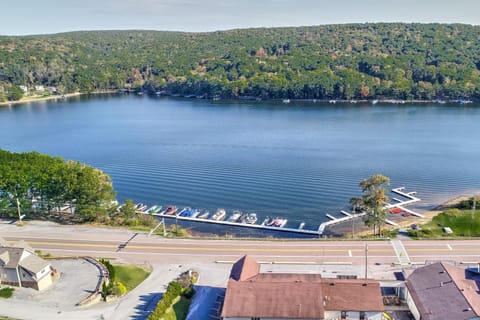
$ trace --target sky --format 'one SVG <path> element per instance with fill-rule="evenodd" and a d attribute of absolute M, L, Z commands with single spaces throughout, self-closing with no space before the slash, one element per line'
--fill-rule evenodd
<path fill-rule="evenodd" d="M 255 27 L 304 26 L 345 23 L 382 22 L 419 22 L 460 23 L 480 25 L 480 0 L 262 0 L 18 0 L 4 1 L 9 4 L 2 4 L 0 23 L 0 35 L 11 35 L 41 34 L 83 30 L 138 29 L 170 31 L 185 31 L 200 32 Z"/>

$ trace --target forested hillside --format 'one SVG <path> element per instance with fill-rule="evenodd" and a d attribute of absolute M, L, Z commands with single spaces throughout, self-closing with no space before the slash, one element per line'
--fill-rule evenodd
<path fill-rule="evenodd" d="M 362 99 L 385 98 L 412 99 L 480 99 L 480 26 L 433 24 L 350 24 L 308 27 L 236 30 L 206 33 L 191 33 L 144 31 L 109 31 L 77 32 L 49 35 L 17 37 L 0 37 L 0 99 L 5 100 L 20 85 L 32 88 L 39 85 L 55 87 L 60 93 L 87 92 L 115 89 L 127 89 L 209 97 L 235 98 L 245 96 L 268 98 L 327 99 Z"/>

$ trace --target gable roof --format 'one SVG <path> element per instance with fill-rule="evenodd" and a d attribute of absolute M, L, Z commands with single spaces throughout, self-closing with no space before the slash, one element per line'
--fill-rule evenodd
<path fill-rule="evenodd" d="M 285 318 L 318 319 L 324 317 L 324 311 L 322 299 L 322 287 L 320 283 L 321 278 L 320 275 L 308 275 L 310 279 L 299 277 L 299 275 L 281 274 L 261 274 L 245 281 L 229 280 L 222 312 L 222 317 L 273 318 Z"/>
<path fill-rule="evenodd" d="M 246 255 L 233 265 L 230 274 L 230 278 L 239 281 L 243 281 L 258 274 L 260 267 L 258 263 L 252 258 Z"/>
<path fill-rule="evenodd" d="M 35 274 L 41 271 L 46 267 L 50 265 L 50 263 L 34 254 L 30 254 L 30 255 L 23 259 L 19 262 L 19 266 L 20 266 L 26 270 L 31 272 Z"/>
<path fill-rule="evenodd" d="M 322 279 L 320 274 L 267 273 L 259 273 L 259 266 L 254 259 L 245 256 L 232 266 L 232 270 L 225 297 L 222 313 L 222 317 L 261 318 L 316 319 L 324 318 L 325 311 L 384 311 L 379 282 L 373 280 L 353 279 Z"/>
<path fill-rule="evenodd" d="M 3 267 L 8 268 L 16 268 L 18 265 L 23 253 L 24 249 L 22 248 L 4 247 L 0 247 L 0 257 L 3 262 L 5 266 Z"/>
<path fill-rule="evenodd" d="M 468 278 L 465 270 L 454 266 L 439 262 L 414 270 L 407 280 L 406 285 L 414 300 L 418 310 L 424 320 L 436 319 L 469 319 L 480 315 L 480 296 L 478 292 L 480 288 L 480 279 Z"/>
<path fill-rule="evenodd" d="M 381 291 L 379 282 L 371 279 L 323 279 L 322 284 L 324 298 L 325 310 L 336 311 L 375 311 L 380 312 L 384 310 L 383 301 L 381 295 Z"/>
<path fill-rule="evenodd" d="M 26 242 L 22 241 L 18 243 L 21 246 L 17 247 L 9 246 L 0 247 L 0 260 L 4 266 L 4 268 L 10 269 L 14 269 L 20 266 L 21 267 L 30 272 L 35 274 L 39 272 L 49 265 L 50 263 L 36 255 L 31 248 Z M 28 255 L 24 255 L 25 251 L 30 253 Z"/>

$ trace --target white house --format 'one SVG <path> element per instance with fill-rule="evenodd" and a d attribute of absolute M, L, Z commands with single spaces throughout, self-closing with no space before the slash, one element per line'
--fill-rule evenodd
<path fill-rule="evenodd" d="M 57 272 L 51 265 L 49 262 L 37 256 L 32 248 L 22 241 L 13 246 L 8 246 L 5 240 L 0 238 L 0 284 L 24 287 L 29 287 L 38 290 L 42 290 L 49 287 L 57 277 Z"/>

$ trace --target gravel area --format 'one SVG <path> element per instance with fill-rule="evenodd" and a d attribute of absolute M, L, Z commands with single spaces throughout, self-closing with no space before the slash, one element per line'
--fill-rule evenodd
<path fill-rule="evenodd" d="M 100 274 L 96 266 L 83 259 L 63 259 L 61 260 L 51 260 L 52 266 L 60 273 L 60 278 L 50 287 L 43 291 L 39 291 L 28 288 L 15 288 L 14 295 L 8 300 L 0 300 L 0 315 L 24 319 L 39 319 L 43 316 L 30 311 L 38 308 L 52 312 L 60 313 L 78 308 L 76 304 L 95 290 Z"/>

